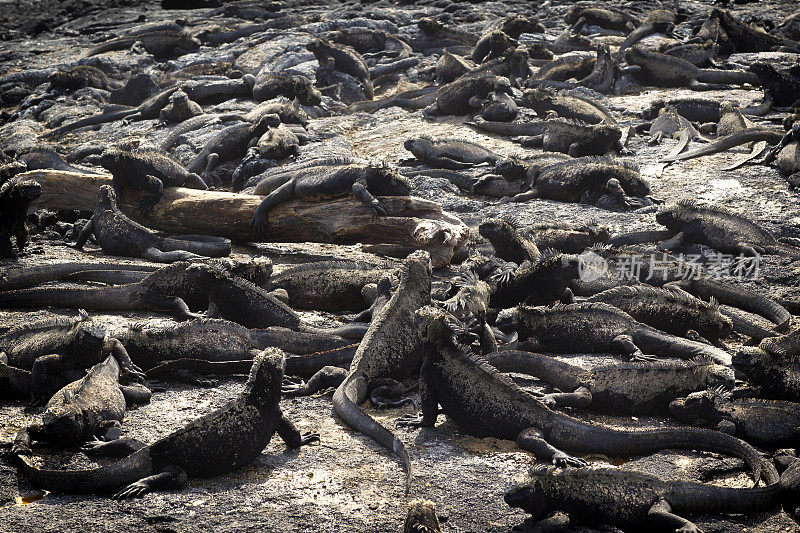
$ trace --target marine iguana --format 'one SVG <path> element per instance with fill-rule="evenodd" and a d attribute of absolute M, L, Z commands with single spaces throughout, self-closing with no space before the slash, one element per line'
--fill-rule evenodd
<path fill-rule="evenodd" d="M 98 194 L 98 203 L 92 216 L 79 234 L 75 247 L 82 250 L 90 235 L 94 235 L 97 242 L 106 254 L 134 257 L 140 257 L 157 262 L 169 262 L 195 258 L 201 255 L 212 257 L 227 256 L 230 252 L 231 243 L 228 239 L 209 237 L 197 240 L 175 237 L 162 237 L 151 230 L 127 217 L 118 207 L 116 194 L 110 185 L 102 185 Z"/>
<path fill-rule="evenodd" d="M 71 123 L 65 124 L 53 129 L 43 136 L 48 137 L 59 136 L 70 131 L 89 126 L 96 125 L 123 119 L 131 121 L 134 120 L 142 120 L 155 119 L 159 118 L 160 113 L 168 104 L 173 93 L 180 89 L 177 87 L 171 87 L 160 92 L 150 97 L 136 107 L 127 108 L 122 110 L 112 111 L 77 120 Z"/>
<path fill-rule="evenodd" d="M 60 87 L 75 90 L 90 87 L 109 91 L 122 86 L 119 82 L 111 82 L 105 72 L 96 67 L 89 65 L 74 65 L 67 68 L 60 68 L 51 73 L 48 78 L 51 87 Z"/>
<path fill-rule="evenodd" d="M 612 151 L 619 151 L 623 148 L 620 142 L 623 133 L 617 125 L 603 123 L 591 124 L 576 120 L 556 118 L 550 118 L 545 122 L 542 135 L 532 137 L 523 141 L 522 146 L 540 146 L 546 151 L 566 153 L 572 157 L 593 156 L 602 156 Z"/>
<path fill-rule="evenodd" d="M 591 89 L 600 93 L 607 94 L 611 92 L 615 81 L 619 73 L 620 69 L 614 61 L 607 44 L 602 44 L 597 46 L 597 56 L 593 70 L 583 78 L 578 80 L 577 85 Z"/>
<path fill-rule="evenodd" d="M 435 168 L 443 168 L 457 170 L 471 167 L 483 163 L 494 164 L 502 158 L 493 152 L 474 142 L 455 138 L 442 138 L 436 139 L 426 136 L 404 140 L 404 148 L 409 151 L 420 161 Z"/>
<path fill-rule="evenodd" d="M 403 443 L 392 433 L 362 411 L 359 405 L 366 400 L 370 383 L 387 378 L 398 380 L 406 379 L 415 371 L 426 348 L 419 336 L 414 321 L 414 314 L 416 310 L 430 303 L 431 283 L 431 264 L 428 252 L 416 251 L 403 261 L 400 284 L 388 302 L 374 317 L 356 352 L 347 377 L 336 390 L 333 397 L 333 409 L 346 423 L 400 456 L 406 469 L 406 493 L 410 489 L 412 470 L 410 459 Z"/>
<path fill-rule="evenodd" d="M 647 36 L 656 33 L 671 35 L 675 27 L 676 20 L 676 16 L 674 12 L 666 9 L 655 9 L 650 12 L 642 23 L 636 27 L 636 29 L 629 33 L 618 49 L 617 54 L 621 56 L 625 50 Z"/>
<path fill-rule="evenodd" d="M 724 137 L 745 129 L 755 127 L 755 124 L 749 119 L 743 115 L 738 105 L 730 101 L 724 101 L 720 107 L 720 119 L 717 125 L 716 133 L 718 137 Z"/>
<path fill-rule="evenodd" d="M 99 174 L 95 171 L 87 168 L 81 168 L 68 164 L 58 153 L 47 147 L 38 147 L 17 156 L 17 161 L 24 164 L 28 170 L 45 169 L 52 169 L 89 174 Z"/>
<path fill-rule="evenodd" d="M 197 50 L 200 46 L 200 42 L 182 27 L 176 24 L 167 24 L 154 27 L 141 29 L 120 37 L 102 43 L 90 49 L 83 57 L 89 57 L 109 51 L 129 49 L 134 43 L 140 42 L 147 52 L 158 58 L 165 58 L 179 56 Z"/>
<path fill-rule="evenodd" d="M 468 75 L 462 76 L 452 82 L 442 86 L 437 90 L 435 103 L 425 109 L 428 114 L 455 115 L 464 115 L 472 113 L 474 109 L 471 105 L 477 102 L 473 97 L 484 100 L 490 92 L 509 92 L 511 87 L 510 79 L 503 77 L 498 77 L 492 74 L 486 73 L 482 75 Z"/>
<path fill-rule="evenodd" d="M 412 500 L 409 504 L 405 521 L 403 533 L 440 533 L 441 529 L 436 514 L 436 506 L 433 502 L 426 500 Z"/>
<path fill-rule="evenodd" d="M 270 210 L 277 205 L 295 198 L 306 201 L 320 201 L 347 195 L 351 193 L 362 203 L 377 215 L 386 215 L 386 209 L 383 203 L 374 196 L 407 196 L 411 188 L 405 178 L 388 166 L 366 165 L 334 160 L 332 161 L 320 161 L 318 166 L 279 173 L 260 182 L 252 193 L 266 196 L 256 210 L 253 219 L 254 236 L 257 240 L 265 236 L 268 226 L 268 215 Z"/>
<path fill-rule="evenodd" d="M 722 152 L 730 148 L 751 142 L 765 141 L 771 144 L 779 142 L 784 133 L 774 130 L 776 129 L 756 126 L 743 129 L 726 136 L 719 138 L 704 146 L 696 149 L 681 153 L 669 155 L 660 159 L 659 162 L 671 162 L 691 159 L 693 158 Z"/>
<path fill-rule="evenodd" d="M 489 303 L 492 308 L 500 309 L 513 306 L 524 301 L 534 305 L 547 305 L 557 301 L 572 302 L 572 292 L 567 288 L 579 275 L 580 260 L 578 256 L 555 253 L 549 253 L 542 256 L 539 261 L 531 264 L 526 264 L 514 270 L 501 273 L 490 295 Z"/>
<path fill-rule="evenodd" d="M 482 131 L 515 137 L 520 136 L 535 136 L 543 133 L 546 120 L 514 123 L 491 121 L 477 115 L 473 120 L 465 123 Z"/>
<path fill-rule="evenodd" d="M 643 359 L 643 353 L 687 359 L 705 355 L 718 364 L 730 364 L 731 356 L 720 348 L 668 334 L 634 320 L 630 315 L 610 305 L 603 303 L 577 303 L 565 305 L 559 304 L 551 308 L 522 306 L 501 311 L 496 321 L 497 327 L 504 332 L 516 331 L 521 339 L 528 339 L 529 345 L 540 351 L 560 353 L 618 353 L 629 355 L 633 359 Z"/>
<path fill-rule="evenodd" d="M 788 39 L 770 34 L 752 24 L 748 25 L 735 19 L 729 12 L 718 8 L 713 8 L 709 14 L 709 19 L 714 19 L 718 20 L 720 26 L 726 33 L 737 52 L 767 52 L 780 47 L 784 46 L 792 48 L 796 48 L 798 43 Z"/>
<path fill-rule="evenodd" d="M 600 193 L 610 190 L 609 183 L 612 179 L 617 179 L 626 196 L 645 197 L 650 191 L 648 184 L 641 178 L 638 169 L 628 162 L 606 157 L 583 157 L 543 166 L 535 163 L 529 166 L 526 173 L 526 179 L 529 190 L 508 199 L 507 201 L 521 202 L 534 198 L 543 198 L 568 202 L 580 202 L 587 192 Z M 507 167 L 501 163 L 494 169 L 505 176 Z"/>
<path fill-rule="evenodd" d="M 733 325 L 730 319 L 721 314 L 718 304 L 714 298 L 708 303 L 695 297 L 675 286 L 667 285 L 661 288 L 644 285 L 628 285 L 610 289 L 594 295 L 587 299 L 588 302 L 602 302 L 613 306 L 627 313 L 637 321 L 673 335 L 686 336 L 691 331 L 698 333 L 701 337 L 716 343 L 720 338 L 733 333 Z"/>
<path fill-rule="evenodd" d="M 681 201 L 674 205 L 661 208 L 656 215 L 656 221 L 665 226 L 672 236 L 658 246 L 662 249 L 673 249 L 685 243 L 694 243 L 703 244 L 725 253 L 755 255 L 762 253 L 782 255 L 796 259 L 800 259 L 800 248 L 780 243 L 768 232 L 747 218 L 720 207 L 712 206 L 701 206 L 691 201 Z"/>
<path fill-rule="evenodd" d="M 374 90 L 370 78 L 369 68 L 364 59 L 358 52 L 348 46 L 338 45 L 321 38 L 315 38 L 305 46 L 312 52 L 319 63 L 321 68 L 328 71 L 337 70 L 350 75 L 361 82 L 368 100 L 374 99 Z"/>
<path fill-rule="evenodd" d="M 291 267 L 271 276 L 269 286 L 271 290 L 278 288 L 287 290 L 289 297 L 289 304 L 296 308 L 330 311 L 363 311 L 372 302 L 365 302 L 364 287 L 371 283 L 379 283 L 381 279 L 396 269 L 389 264 L 380 264 L 376 265 L 354 261 L 320 261 Z"/>
<path fill-rule="evenodd" d="M 132 386 L 120 384 L 120 368 L 114 355 L 109 355 L 105 360 L 93 366 L 84 377 L 67 385 L 54 394 L 48 402 L 42 417 L 42 423 L 29 426 L 19 431 L 13 440 L 12 453 L 23 455 L 32 455 L 30 445 L 33 440 L 50 442 L 60 445 L 70 445 L 96 439 L 102 432 L 112 436 L 109 430 L 118 427 L 126 411 L 126 406 L 138 403 L 148 403 L 150 399 L 150 391 L 142 385 Z"/>
<path fill-rule="evenodd" d="M 643 82 L 649 85 L 668 87 L 686 87 L 697 90 L 713 88 L 710 84 L 758 84 L 758 79 L 752 72 L 711 69 L 700 69 L 694 65 L 677 57 L 646 50 L 638 46 L 634 46 L 625 50 L 625 58 L 628 63 L 640 67 L 640 71 L 635 76 Z"/>
<path fill-rule="evenodd" d="M 795 106 L 800 98 L 800 77 L 786 72 L 782 72 L 778 70 L 772 65 L 766 62 L 756 62 L 750 65 L 750 70 L 757 76 L 759 83 L 765 92 L 765 100 L 770 100 L 774 106 L 790 107 Z"/>
<path fill-rule="evenodd" d="M 667 157 L 680 153 L 691 140 L 701 138 L 701 135 L 691 122 L 678 113 L 673 105 L 667 104 L 659 110 L 658 116 L 654 119 L 650 125 L 649 132 L 650 138 L 649 142 L 653 144 L 660 143 L 663 138 L 668 138 L 679 139 L 679 143 Z"/>
<path fill-rule="evenodd" d="M 748 488 L 729 488 L 700 483 L 679 481 L 665 481 L 657 476 L 627 469 L 608 466 L 594 466 L 581 468 L 567 468 L 558 472 L 550 467 L 532 469 L 528 481 L 509 489 L 503 498 L 508 505 L 520 508 L 531 514 L 533 520 L 543 519 L 555 511 L 563 511 L 569 515 L 571 523 L 592 525 L 609 524 L 628 530 L 643 530 L 653 526 L 676 532 L 696 533 L 700 531 L 694 524 L 676 513 L 749 513 L 766 510 L 779 505 L 781 491 L 776 472 L 770 473 L 767 486 Z"/>
<path fill-rule="evenodd" d="M 508 222 L 503 219 L 490 219 L 482 220 L 478 229 L 481 236 L 489 240 L 495 250 L 496 255 L 506 261 L 521 264 L 525 261 L 536 263 L 541 259 L 541 252 L 535 243 L 524 237 Z"/>
<path fill-rule="evenodd" d="M 385 31 L 367 28 L 351 27 L 342 28 L 327 35 L 329 40 L 352 48 L 366 59 L 392 58 L 397 59 L 403 59 L 408 57 L 412 51 L 411 47 L 400 38 Z"/>
<path fill-rule="evenodd" d="M 669 106 L 673 107 L 677 112 L 681 116 L 692 122 L 707 123 L 718 123 L 721 116 L 721 102 L 718 100 L 713 100 L 701 98 L 675 98 L 667 100 L 657 100 L 651 103 L 650 106 L 641 113 L 642 118 L 648 120 L 653 120 L 658 116 L 662 108 Z"/>
<path fill-rule="evenodd" d="M 197 103 L 189 99 L 189 96 L 182 90 L 178 90 L 171 94 L 168 105 L 161 110 L 159 114 L 159 119 L 165 123 L 179 123 L 199 115 L 203 113 L 202 107 Z"/>
<path fill-rule="evenodd" d="M 566 254 L 578 254 L 591 247 L 608 242 L 609 238 L 609 229 L 594 222 L 584 224 L 573 225 L 566 223 L 548 223 L 529 226 L 522 229 L 522 234 L 543 250 L 554 249 Z"/>
<path fill-rule="evenodd" d="M 261 115 L 255 122 L 245 122 L 225 128 L 211 138 L 186 168 L 188 172 L 202 172 L 205 168 L 208 172 L 219 161 L 227 161 L 242 157 L 247 153 L 247 149 L 252 145 L 271 127 L 277 127 L 281 122 L 280 117 L 272 112 Z"/>
<path fill-rule="evenodd" d="M 732 389 L 734 382 L 733 371 L 727 367 L 712 363 L 707 357 L 689 361 L 640 362 L 607 364 L 585 369 L 547 355 L 515 350 L 502 350 L 486 356 L 487 362 L 499 371 L 532 375 L 563 391 L 544 395 L 539 399 L 550 406 L 565 406 L 618 415 L 641 415 L 668 414 L 670 407 L 670 402 L 680 396 L 711 387 L 724 386 Z"/>
<path fill-rule="evenodd" d="M 736 438 L 714 431 L 690 428 L 616 429 L 594 423 L 590 424 L 552 410 L 537 398 L 526 392 L 479 357 L 467 352 L 455 342 L 452 321 L 443 310 L 427 306 L 416 313 L 420 338 L 436 347 L 426 352 L 420 373 L 422 416 L 406 415 L 397 420 L 402 425 L 429 427 L 435 426 L 440 404 L 444 411 L 460 428 L 477 437 L 493 437 L 516 441 L 519 447 L 533 453 L 537 458 L 561 466 L 581 466 L 586 464 L 584 460 L 569 455 L 559 448 L 575 452 L 598 453 L 613 457 L 643 454 L 667 448 L 686 448 L 730 454 L 743 459 L 753 470 L 756 481 L 763 477 L 770 483 L 777 483 L 778 477 L 773 465 L 748 444 Z"/>
<path fill-rule="evenodd" d="M 744 373 L 751 387 L 756 390 L 758 397 L 795 402 L 800 402 L 800 367 L 796 361 L 796 355 L 791 358 L 782 358 L 760 347 L 742 347 L 734 355 L 732 361 L 734 368 Z M 781 338 L 778 342 L 788 344 L 789 335 Z M 765 339 L 762 344 L 769 340 L 776 341 L 776 339 Z M 794 343 L 798 336 L 794 335 Z"/>
<path fill-rule="evenodd" d="M 279 408 L 280 390 L 285 365 L 283 353 L 274 348 L 265 350 L 254 359 L 248 380 L 241 394 L 227 405 L 146 446 L 133 439 L 120 439 L 106 443 L 90 442 L 83 446 L 85 451 L 95 453 L 113 453 L 125 457 L 108 465 L 88 470 L 46 470 L 35 467 L 29 458 L 20 457 L 22 473 L 40 487 L 53 492 L 78 493 L 103 493 L 114 492 L 113 498 L 122 499 L 141 496 L 154 490 L 179 489 L 186 485 L 188 477 L 205 477 L 225 474 L 249 464 L 259 456 L 276 431 L 291 449 L 319 440 L 316 434 L 301 434 Z"/>
<path fill-rule="evenodd" d="M 525 106 L 532 108 L 540 117 L 546 117 L 548 112 L 552 111 L 562 118 L 581 120 L 590 124 L 597 124 L 601 123 L 616 124 L 616 121 L 607 108 L 599 102 L 593 101 L 584 96 L 569 91 L 565 92 L 555 92 L 543 87 L 532 89 L 525 89 L 522 101 Z"/>
<path fill-rule="evenodd" d="M 41 186 L 38 182 L 19 176 L 11 178 L 0 185 L 0 257 L 14 257 L 18 255 L 12 250 L 11 237 L 15 238 L 18 253 L 23 251 L 29 239 L 29 233 L 26 223 L 27 212 L 32 202 L 41 196 Z"/>
<path fill-rule="evenodd" d="M 478 41 L 473 49 L 472 60 L 477 64 L 494 59 L 503 55 L 508 48 L 515 48 L 519 45 L 516 40 L 503 32 L 499 30 L 493 30 L 483 35 Z"/>
<path fill-rule="evenodd" d="M 583 79 L 592 72 L 596 64 L 596 56 L 588 53 L 583 55 L 573 55 L 561 57 L 549 62 L 544 65 L 525 82 L 529 86 L 532 81 L 546 80 L 563 82 L 573 78 L 577 80 Z"/>
<path fill-rule="evenodd" d="M 479 36 L 473 33 L 454 26 L 446 26 L 432 17 L 422 17 L 417 22 L 417 26 L 424 35 L 441 39 L 457 41 L 474 47 L 479 42 Z"/>
<path fill-rule="evenodd" d="M 564 16 L 564 21 L 568 24 L 572 24 L 575 31 L 579 31 L 584 25 L 589 25 L 598 26 L 605 29 L 623 31 L 632 31 L 641 24 L 640 20 L 636 17 L 625 11 L 620 9 L 609 7 L 600 8 L 583 5 L 572 5 Z"/>
<path fill-rule="evenodd" d="M 470 66 L 461 57 L 454 55 L 448 51 L 444 50 L 437 62 L 435 68 L 434 80 L 439 85 L 444 85 L 453 81 L 470 71 Z"/>
<path fill-rule="evenodd" d="M 710 426 L 725 433 L 737 436 L 751 443 L 772 448 L 787 447 L 796 447 L 800 442 L 800 404 L 786 401 L 742 398 L 731 399 L 730 394 L 717 390 L 707 390 L 692 393 L 685 397 L 676 398 L 669 405 L 670 414 L 679 421 L 697 426 Z"/>
<path fill-rule="evenodd" d="M 206 190 L 207 186 L 200 176 L 190 172 L 167 156 L 155 151 L 127 151 L 114 148 L 108 148 L 101 155 L 97 162 L 112 174 L 112 186 L 116 194 L 121 197 L 141 191 L 146 192 L 139 204 L 140 210 L 145 213 L 151 210 L 153 206 L 160 201 L 165 187 L 185 187 L 202 190 Z"/>
<path fill-rule="evenodd" d="M 307 142 L 307 137 L 281 124 L 277 127 L 271 127 L 262 135 L 257 139 L 254 145 L 250 147 L 242 163 L 246 164 L 248 160 L 256 158 L 269 159 L 283 159 L 289 157 L 298 157 L 300 154 L 300 145 Z"/>
<path fill-rule="evenodd" d="M 295 76 L 280 72 L 272 72 L 263 68 L 258 74 L 253 89 L 253 98 L 257 101 L 268 101 L 280 95 L 290 99 L 297 98 L 302 105 L 311 106 L 319 105 L 322 100 L 322 95 L 309 79 L 302 76 Z"/>
<path fill-rule="evenodd" d="M 71 380 L 69 376 L 76 370 L 81 371 L 102 361 L 109 354 L 113 355 L 125 374 L 141 380 L 144 376 L 140 368 L 135 365 L 119 340 L 109 335 L 106 329 L 91 320 L 83 310 L 77 317 L 50 317 L 12 328 L 0 338 L 0 364 L 29 371 L 29 396 L 34 406 L 43 403 L 56 391 Z"/>
<path fill-rule="evenodd" d="M 481 109 L 480 113 L 482 118 L 488 121 L 495 121 L 508 122 L 514 120 L 518 113 L 518 107 L 516 103 L 508 94 L 492 92 L 488 95 L 487 99 L 483 100 L 480 107 Z"/>

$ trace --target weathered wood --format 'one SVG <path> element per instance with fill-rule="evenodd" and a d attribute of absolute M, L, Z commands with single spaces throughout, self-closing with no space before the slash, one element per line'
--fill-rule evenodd
<path fill-rule="evenodd" d="M 376 216 L 366 207 L 352 198 L 346 198 L 316 203 L 303 202 L 296 200 L 277 206 L 270 212 L 268 235 L 262 240 L 268 242 L 321 242 L 339 244 L 376 244 L 387 243 L 429 250 L 435 267 L 447 264 L 454 253 L 468 238 L 468 228 L 460 219 L 442 210 L 440 204 L 415 197 L 380 197 L 387 207 L 387 216 Z M 204 191 L 182 188 L 165 189 L 163 198 L 148 215 L 142 215 L 136 208 L 138 198 L 123 198 L 121 206 L 126 215 L 148 227 L 171 234 L 201 234 L 225 237 L 240 241 L 253 241 L 251 219 L 263 197 L 217 191 Z M 53 170 L 33 170 L 24 175 L 42 184 L 42 196 L 33 204 L 33 208 L 93 210 L 100 186 L 111 183 L 111 177 Z"/>

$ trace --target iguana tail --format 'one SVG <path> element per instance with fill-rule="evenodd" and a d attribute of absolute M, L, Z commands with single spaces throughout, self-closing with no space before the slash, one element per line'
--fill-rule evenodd
<path fill-rule="evenodd" d="M 743 84 L 748 83 L 757 87 L 760 83 L 758 78 L 754 73 L 750 72 L 731 70 L 709 69 L 701 69 L 696 79 L 701 82 L 721 84 Z"/>
<path fill-rule="evenodd" d="M 132 107 L 128 109 L 95 115 L 66 124 L 54 129 L 45 135 L 47 137 L 57 136 L 76 129 L 88 126 L 110 122 L 124 118 L 137 112 L 137 108 Z"/>
<path fill-rule="evenodd" d="M 27 308 L 48 306 L 97 310 L 131 309 L 130 289 L 123 285 L 116 287 L 70 288 L 64 287 L 41 287 L 26 289 L 0 292 L 0 308 Z"/>
<path fill-rule="evenodd" d="M 216 237 L 212 238 L 206 236 L 203 240 L 196 238 L 182 238 L 177 236 L 170 238 L 165 238 L 162 242 L 161 250 L 165 252 L 168 251 L 183 250 L 207 257 L 224 257 L 230 255 L 231 249 L 231 242 L 229 239 Z"/>
<path fill-rule="evenodd" d="M 786 244 L 781 243 L 777 243 L 766 248 L 766 251 L 772 254 L 779 255 L 792 258 L 793 259 L 800 259 L 800 248 Z"/>
<path fill-rule="evenodd" d="M 675 155 L 662 158 L 659 162 L 670 162 L 689 159 L 721 152 L 736 146 L 751 142 L 766 141 L 771 144 L 775 144 L 779 142 L 783 136 L 783 132 L 778 131 L 773 128 L 755 127 L 744 129 L 726 136 L 719 138 L 712 143 L 697 149 Z"/>
<path fill-rule="evenodd" d="M 335 412 L 349 425 L 364 434 L 372 438 L 386 448 L 398 454 L 403 461 L 406 471 L 405 493 L 409 493 L 412 475 L 412 467 L 410 458 L 402 442 L 391 432 L 361 410 L 357 404 L 365 400 L 367 396 L 367 380 L 362 376 L 351 373 L 337 389 L 333 397 L 333 407 Z"/>
<path fill-rule="evenodd" d="M 136 265 L 129 263 L 122 263 L 110 262 L 106 263 L 94 262 L 80 263 L 64 263 L 36 266 L 5 272 L 0 278 L 0 291 L 6 291 L 28 287 L 52 281 L 65 279 L 73 273 L 99 270 L 101 271 L 119 269 L 132 271 L 151 272 L 159 267 L 143 265 Z"/>
<path fill-rule="evenodd" d="M 108 493 L 148 476 L 153 473 L 148 448 L 144 448 L 120 460 L 99 468 L 84 470 L 50 470 L 37 468 L 31 463 L 30 459 L 24 456 L 17 456 L 21 471 L 39 487 L 52 492 L 76 494 L 93 493 Z"/>

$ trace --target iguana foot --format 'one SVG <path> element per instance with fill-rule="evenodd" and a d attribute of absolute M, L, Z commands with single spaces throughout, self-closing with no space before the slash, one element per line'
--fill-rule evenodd
<path fill-rule="evenodd" d="M 680 527 L 675 530 L 676 533 L 702 533 L 702 530 L 692 523 L 688 523 Z"/>
<path fill-rule="evenodd" d="M 282 396 L 287 397 L 300 396 L 304 394 L 307 389 L 307 383 L 301 379 L 296 379 L 284 376 L 281 389 Z"/>
<path fill-rule="evenodd" d="M 32 456 L 33 454 L 32 450 L 27 444 L 21 443 L 14 443 L 11 448 L 11 454 L 17 456 Z"/>
<path fill-rule="evenodd" d="M 371 208 L 376 216 L 385 216 L 387 211 L 385 204 L 384 204 L 378 200 L 374 200 L 371 204 Z"/>
<path fill-rule="evenodd" d="M 138 497 L 142 497 L 146 493 L 150 492 L 150 488 L 146 483 L 139 481 L 128 485 L 113 495 L 111 499 L 120 500 Z"/>
<path fill-rule="evenodd" d="M 315 442 L 319 442 L 320 438 L 319 434 L 314 432 L 309 432 L 311 433 L 306 433 L 301 436 L 300 446 L 306 445 Z"/>
<path fill-rule="evenodd" d="M 423 415 L 407 414 L 399 417 L 395 421 L 396 425 L 400 427 L 422 427 L 423 423 Z"/>
<path fill-rule="evenodd" d="M 559 467 L 564 467 L 568 466 L 579 467 L 587 466 L 588 463 L 584 460 L 567 454 L 559 451 L 553 454 L 552 459 L 552 463 Z"/>
<path fill-rule="evenodd" d="M 638 352 L 639 353 L 632 354 L 630 360 L 632 362 L 653 362 L 658 361 L 658 357 L 653 355 L 645 354 Z"/>

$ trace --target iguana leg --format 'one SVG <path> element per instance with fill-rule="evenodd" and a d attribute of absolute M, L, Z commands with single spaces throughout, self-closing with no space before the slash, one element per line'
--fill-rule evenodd
<path fill-rule="evenodd" d="M 539 191 L 534 187 L 527 191 L 516 195 L 512 197 L 505 197 L 499 202 L 502 204 L 513 202 L 517 203 L 520 202 L 524 202 L 539 197 Z"/>
<path fill-rule="evenodd" d="M 529 428 L 524 430 L 518 435 L 516 440 L 519 447 L 534 454 L 538 458 L 545 461 L 549 461 L 558 466 L 574 466 L 581 467 L 587 464 L 585 460 L 571 456 L 547 443 L 544 439 L 541 431 L 535 428 Z"/>
<path fill-rule="evenodd" d="M 135 385 L 120 385 L 119 387 L 126 401 L 126 405 L 146 404 L 150 402 L 152 393 L 150 389 L 140 384 Z"/>
<path fill-rule="evenodd" d="M 170 466 L 158 474 L 144 478 L 123 488 L 114 494 L 112 498 L 116 500 L 120 500 L 129 498 L 140 497 L 149 492 L 160 490 L 181 489 L 188 483 L 188 476 L 184 470 L 176 466 Z"/>
<path fill-rule="evenodd" d="M 672 508 L 666 500 L 661 499 L 651 507 L 648 513 L 648 518 L 651 523 L 677 533 L 699 533 L 702 531 L 691 522 L 679 516 L 672 513 Z"/>
<path fill-rule="evenodd" d="M 163 194 L 163 182 L 155 176 L 150 175 L 146 175 L 140 185 L 144 189 L 146 193 L 140 201 L 139 206 L 141 213 L 146 213 L 152 209 L 160 200 Z"/>
<path fill-rule="evenodd" d="M 282 386 L 282 394 L 286 397 L 307 396 L 328 388 L 336 388 L 342 383 L 348 374 L 347 370 L 343 368 L 332 366 L 325 366 L 314 374 L 307 382 L 294 383 L 284 378 L 284 383 Z"/>
<path fill-rule="evenodd" d="M 82 249 L 86 243 L 89 237 L 93 231 L 93 226 L 94 222 L 92 216 L 89 220 L 84 227 L 80 232 L 77 238 L 76 242 L 74 246 L 78 249 Z"/>
<path fill-rule="evenodd" d="M 661 251 L 666 251 L 671 250 L 680 246 L 684 243 L 685 235 L 683 232 L 679 232 L 672 237 L 658 244 L 657 248 Z"/>
<path fill-rule="evenodd" d="M 456 170 L 460 170 L 470 168 L 475 165 L 455 160 L 443 155 L 441 155 L 435 158 L 434 158 L 432 162 L 439 167 L 447 169 Z"/>
<path fill-rule="evenodd" d="M 732 421 L 728 420 L 721 420 L 718 425 L 716 429 L 721 432 L 730 435 L 736 435 L 736 426 Z"/>
<path fill-rule="evenodd" d="M 184 300 L 178 297 L 173 297 L 149 293 L 142 296 L 142 302 L 150 309 L 158 311 L 164 311 L 171 312 L 180 318 L 186 319 L 197 318 L 203 318 L 202 314 L 192 312 Z"/>
<path fill-rule="evenodd" d="M 144 383 L 146 377 L 143 370 L 132 362 L 128 353 L 123 344 L 117 338 L 111 338 L 108 342 L 108 347 L 111 353 L 119 364 L 122 374 L 140 383 Z"/>
<path fill-rule="evenodd" d="M 207 379 L 202 377 L 194 371 L 187 369 L 177 369 L 172 377 L 177 381 L 191 385 L 207 388 L 215 387 L 218 383 L 218 381 L 214 379 Z"/>
<path fill-rule="evenodd" d="M 569 288 L 567 288 L 562 294 L 559 299 L 561 303 L 566 304 L 570 304 L 574 302 L 574 295 L 573 291 Z"/>
<path fill-rule="evenodd" d="M 558 533 L 566 531 L 570 524 L 570 518 L 565 514 L 560 512 L 541 520 L 536 520 L 531 517 L 529 518 L 519 526 L 515 526 L 511 531 L 517 531 L 525 533 Z"/>
<path fill-rule="evenodd" d="M 372 210 L 377 215 L 386 215 L 386 208 L 384 204 L 372 196 L 372 195 L 368 190 L 366 180 L 360 179 L 353 184 L 351 189 L 356 199 Z"/>
<path fill-rule="evenodd" d="M 254 237 L 257 239 L 264 237 L 268 227 L 268 212 L 275 206 L 281 203 L 287 202 L 295 197 L 295 180 L 292 179 L 271 192 L 260 204 L 255 212 L 253 221 Z"/>
<path fill-rule="evenodd" d="M 143 258 L 154 262 L 167 263 L 171 263 L 177 261 L 190 261 L 194 259 L 198 259 L 204 257 L 194 253 L 182 250 L 177 250 L 164 252 L 154 247 L 150 247 L 145 250 L 142 255 Z"/>
<path fill-rule="evenodd" d="M 612 340 L 612 344 L 618 351 L 618 352 L 629 356 L 633 359 L 642 355 L 641 351 L 635 343 L 630 335 L 619 335 Z"/>
<path fill-rule="evenodd" d="M 584 387 L 580 387 L 571 393 L 559 393 L 547 394 L 542 397 L 542 401 L 549 404 L 551 400 L 555 405 L 565 407 L 571 407 L 579 409 L 586 409 L 591 405 L 592 399 L 592 395 L 588 388 Z"/>
<path fill-rule="evenodd" d="M 406 387 L 401 383 L 395 380 L 388 378 L 384 378 L 370 383 L 370 398 L 373 404 L 379 409 L 398 407 L 409 403 L 414 404 L 410 398 L 402 398 L 403 394 L 407 392 Z"/>
<path fill-rule="evenodd" d="M 521 146 L 526 147 L 534 147 L 538 148 L 542 147 L 543 143 L 543 135 L 532 136 L 525 137 L 520 141 Z"/>
<path fill-rule="evenodd" d="M 396 419 L 397 426 L 418 427 L 434 427 L 437 420 L 439 412 L 439 405 L 436 390 L 431 375 L 431 363 L 428 358 L 425 358 L 420 371 L 420 383 L 421 411 L 420 415 L 404 415 Z"/>
<path fill-rule="evenodd" d="M 201 190 L 207 190 L 208 186 L 205 182 L 200 176 L 195 173 L 190 173 L 182 186 L 189 188 Z"/>
<path fill-rule="evenodd" d="M 301 434 L 300 432 L 290 420 L 281 411 L 280 419 L 277 428 L 277 433 L 286 444 L 290 448 L 294 449 L 312 442 L 319 441 L 321 437 L 316 433 L 311 433 Z"/>
<path fill-rule="evenodd" d="M 81 446 L 81 451 L 87 455 L 99 455 L 111 457 L 126 457 L 131 454 L 146 446 L 143 442 L 130 438 L 121 438 L 107 442 L 101 441 L 88 441 Z"/>
<path fill-rule="evenodd" d="M 44 427 L 40 424 L 33 424 L 18 431 L 13 441 L 11 449 L 11 453 L 17 455 L 33 455 L 30 447 L 33 440 L 38 440 L 45 436 Z"/>
<path fill-rule="evenodd" d="M 28 399 L 31 394 L 31 376 L 29 371 L 13 367 L 7 364 L 7 359 L 4 352 L 0 352 L 0 392 L 0 398 Z"/>
<path fill-rule="evenodd" d="M 22 230 L 15 235 L 16 244 L 18 253 L 22 252 L 28 241 L 29 237 L 29 233 L 27 227 L 23 226 Z"/>
<path fill-rule="evenodd" d="M 765 252 L 764 248 L 756 245 L 752 245 L 748 243 L 743 242 L 739 242 L 736 246 L 742 255 L 755 257 L 757 255 L 762 254 Z"/>

